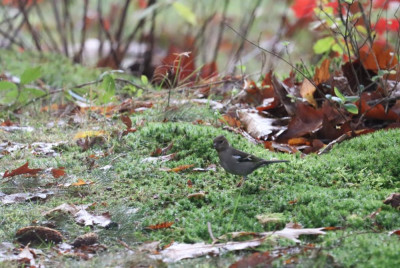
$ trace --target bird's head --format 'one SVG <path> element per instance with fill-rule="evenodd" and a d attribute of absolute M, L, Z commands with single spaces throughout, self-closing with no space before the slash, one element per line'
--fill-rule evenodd
<path fill-rule="evenodd" d="M 229 146 L 228 140 L 222 135 L 217 137 L 216 137 L 213 142 L 213 146 L 218 152 L 221 151 L 226 150 Z"/>

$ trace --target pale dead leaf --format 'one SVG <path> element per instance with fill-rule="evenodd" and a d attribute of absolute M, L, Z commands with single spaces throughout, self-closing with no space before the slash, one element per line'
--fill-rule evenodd
<path fill-rule="evenodd" d="M 86 210 L 86 209 L 94 204 L 77 206 L 70 204 L 65 203 L 45 213 L 44 216 L 49 217 L 55 218 L 59 213 L 72 215 L 77 223 L 83 225 L 87 226 L 91 226 L 98 225 L 102 227 L 108 227 L 111 223 L 111 217 L 108 213 L 104 213 L 98 216 L 93 215 Z"/>
<path fill-rule="evenodd" d="M 260 139 L 267 140 L 270 135 L 286 130 L 286 126 L 282 125 L 287 125 L 287 121 L 285 124 L 280 123 L 283 121 L 281 119 L 277 119 L 267 118 L 260 115 L 259 116 L 258 111 L 255 110 L 243 109 L 238 111 L 238 114 L 240 121 L 250 135 L 255 138 Z"/>
<path fill-rule="evenodd" d="M 262 243 L 264 239 L 255 239 L 250 241 L 238 242 L 230 242 L 211 245 L 212 244 L 208 245 L 203 242 L 194 244 L 180 244 L 175 242 L 169 247 L 161 251 L 156 255 L 150 255 L 151 258 L 161 260 L 169 263 L 176 262 L 180 260 L 190 258 L 194 258 L 206 255 L 218 255 L 230 251 L 242 250 L 251 247 L 257 247 Z"/>
<path fill-rule="evenodd" d="M 20 263 L 28 264 L 32 267 L 33 265 L 34 267 L 36 263 L 35 260 L 35 256 L 31 251 L 31 250 L 28 245 L 26 246 L 25 246 L 23 250 L 19 253 L 17 257 L 17 261 Z"/>
<path fill-rule="evenodd" d="M 256 219 L 262 224 L 273 223 L 280 223 L 285 221 L 285 218 L 283 214 L 281 213 L 270 213 L 268 214 L 264 214 L 256 215 Z"/>
<path fill-rule="evenodd" d="M 142 163 L 147 163 L 160 162 L 164 162 L 169 161 L 175 158 L 176 154 L 177 153 L 174 153 L 163 156 L 155 157 L 148 157 L 141 160 Z"/>
<path fill-rule="evenodd" d="M 298 229 L 286 227 L 282 230 L 274 232 L 253 233 L 251 232 L 237 232 L 226 235 L 226 237 L 232 237 L 234 236 L 239 237 L 245 235 L 260 236 L 262 237 L 246 241 L 232 242 L 213 244 L 198 243 L 194 244 L 180 244 L 175 242 L 169 247 L 161 251 L 156 255 L 150 255 L 151 258 L 161 260 L 170 263 L 189 258 L 194 258 L 206 255 L 218 255 L 225 252 L 230 251 L 242 250 L 248 248 L 253 248 L 262 244 L 267 237 L 281 237 L 289 239 L 296 242 L 301 242 L 297 238 L 301 235 L 315 235 L 326 234 L 322 230 L 325 228 L 312 228 Z"/>
<path fill-rule="evenodd" d="M 8 195 L 4 195 L 6 194 L 0 192 L 0 204 L 7 205 L 11 204 L 24 202 L 41 200 L 45 200 L 50 196 L 54 195 L 54 192 L 53 192 L 45 190 L 44 191 L 35 193 L 17 193 Z"/>

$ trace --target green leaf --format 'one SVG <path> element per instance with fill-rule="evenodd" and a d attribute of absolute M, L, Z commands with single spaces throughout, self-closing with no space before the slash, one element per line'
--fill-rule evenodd
<path fill-rule="evenodd" d="M 332 96 L 331 99 L 332 100 L 339 103 L 339 104 L 343 104 L 344 102 L 342 99 L 335 96 Z"/>
<path fill-rule="evenodd" d="M 15 83 L 7 81 L 0 81 L 0 90 L 15 90 L 17 89 L 17 85 Z"/>
<path fill-rule="evenodd" d="M 143 85 L 148 85 L 149 81 L 146 75 L 141 75 L 141 81 Z"/>
<path fill-rule="evenodd" d="M 355 102 L 359 100 L 359 96 L 346 96 L 345 98 L 346 102 Z"/>
<path fill-rule="evenodd" d="M 349 112 L 354 114 L 358 114 L 358 107 L 355 105 L 351 103 L 347 103 L 345 104 L 344 105 L 345 109 Z"/>
<path fill-rule="evenodd" d="M 196 17 L 194 13 L 185 5 L 179 2 L 174 2 L 172 5 L 179 15 L 183 17 L 186 21 L 194 26 L 196 25 Z"/>
<path fill-rule="evenodd" d="M 114 96 L 115 96 L 115 81 L 113 76 L 108 74 L 104 76 L 102 84 L 102 87 L 104 91 L 104 95 L 103 93 L 101 97 L 100 95 L 100 101 L 103 103 L 107 103 L 112 101 Z"/>
<path fill-rule="evenodd" d="M 339 90 L 339 89 L 336 88 L 338 87 L 334 87 L 334 91 L 336 96 L 338 97 L 344 102 L 346 101 L 345 97 L 343 95 Z"/>
<path fill-rule="evenodd" d="M 22 90 L 22 94 L 27 94 L 32 97 L 40 97 L 45 95 L 46 93 L 42 90 L 35 88 L 25 88 Z"/>
<path fill-rule="evenodd" d="M 15 88 L 4 91 L 0 91 L 0 104 L 3 105 L 10 105 L 14 103 L 17 99 L 18 95 L 18 90 Z"/>
<path fill-rule="evenodd" d="M 20 81 L 20 82 L 22 85 L 27 84 L 37 79 L 42 76 L 41 71 L 41 67 L 39 66 L 37 67 L 36 67 L 25 69 L 25 70 L 21 76 Z"/>
<path fill-rule="evenodd" d="M 245 65 L 238 65 L 236 66 L 240 69 L 241 73 L 245 73 L 247 68 Z"/>
<path fill-rule="evenodd" d="M 335 43 L 334 45 L 333 43 L 332 50 L 332 51 L 337 52 L 342 55 L 343 53 L 344 52 L 342 47 L 337 43 Z"/>
<path fill-rule="evenodd" d="M 313 49 L 316 54 L 322 54 L 327 52 L 330 51 L 332 46 L 335 42 L 334 38 L 330 36 L 328 37 L 326 37 L 319 40 L 314 44 Z"/>

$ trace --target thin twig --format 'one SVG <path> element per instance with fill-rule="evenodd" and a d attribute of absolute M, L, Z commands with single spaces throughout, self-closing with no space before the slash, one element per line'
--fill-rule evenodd
<path fill-rule="evenodd" d="M 60 17 L 57 5 L 57 1 L 51 1 L 53 11 L 56 22 L 57 31 L 60 37 L 62 44 L 65 56 L 68 57 L 68 46 L 65 34 L 64 29 L 61 24 Z"/>
<path fill-rule="evenodd" d="M 52 46 L 52 48 L 51 49 L 56 52 L 59 52 L 59 47 L 52 34 L 48 26 L 41 10 L 41 9 L 40 5 L 36 4 L 35 5 L 35 9 L 45 33 L 46 33 Z M 36 0 L 35 0 L 35 4 L 36 2 Z"/>
<path fill-rule="evenodd" d="M 87 24 L 87 19 L 86 19 L 88 11 L 88 1 L 90 0 L 84 0 L 84 7 L 82 19 L 82 31 L 81 35 L 80 46 L 79 50 L 75 59 L 75 62 L 82 62 L 82 56 L 86 38 L 86 33 L 88 25 Z"/>
<path fill-rule="evenodd" d="M 219 26 L 217 40 L 213 53 L 212 60 L 212 62 L 215 62 L 218 54 L 219 48 L 220 47 L 224 31 L 224 24 L 226 20 L 228 5 L 229 7 L 230 0 L 225 0 L 222 13 L 222 17 Z"/>
<path fill-rule="evenodd" d="M 32 38 L 34 41 L 36 48 L 40 53 L 42 50 L 39 39 L 36 32 L 33 28 L 29 20 L 28 14 L 29 10 L 28 12 L 25 8 L 25 3 L 22 1 L 18 1 L 19 5 L 19 8 L 23 15 L 25 23 L 26 23 L 28 29 L 31 34 Z"/>
<path fill-rule="evenodd" d="M 217 240 L 213 234 L 211 226 L 211 223 L 209 222 L 207 222 L 208 231 L 210 236 L 212 240 L 212 243 L 213 245 L 218 242 L 218 238 Z"/>
<path fill-rule="evenodd" d="M 121 41 L 122 31 L 123 31 L 126 19 L 126 17 L 129 6 L 131 0 L 125 0 L 125 2 L 124 6 L 122 10 L 122 14 L 120 17 L 120 19 L 118 29 L 115 38 L 115 40 L 117 44 L 117 48 L 116 50 L 118 51 L 121 45 Z"/>

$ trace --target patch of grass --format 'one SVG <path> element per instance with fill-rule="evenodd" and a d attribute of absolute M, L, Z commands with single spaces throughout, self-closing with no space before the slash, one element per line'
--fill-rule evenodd
<path fill-rule="evenodd" d="M 71 60 L 66 58 L 62 55 L 49 53 L 40 53 L 33 51 L 26 51 L 22 52 L 18 51 L 0 49 L 0 66 L 2 70 L 6 70 L 11 74 L 18 77 L 24 72 L 24 70 L 30 67 L 41 66 L 42 80 L 49 85 L 57 88 L 68 87 L 94 80 L 100 75 L 101 71 L 97 69 L 89 69 L 77 64 L 73 64 Z"/>
<path fill-rule="evenodd" d="M 313 259 L 314 263 L 350 266 L 355 263 L 351 258 L 353 254 L 360 254 L 360 259 L 370 257 L 373 263 L 379 264 L 382 257 L 388 255 L 387 263 L 395 263 L 394 253 L 398 248 L 392 245 L 394 239 L 387 236 L 388 231 L 399 228 L 400 216 L 397 210 L 383 204 L 382 200 L 390 193 L 397 191 L 399 154 L 394 150 L 400 146 L 399 130 L 382 131 L 356 138 L 335 146 L 329 154 L 302 158 L 298 155 L 288 155 L 269 152 L 260 146 L 255 146 L 237 135 L 209 126 L 180 122 L 161 123 L 146 121 L 144 126 L 122 138 L 110 136 L 107 143 L 82 152 L 71 139 L 78 130 L 71 126 L 60 129 L 54 128 L 36 131 L 27 136 L 26 142 L 63 138 L 70 141 L 57 158 L 48 158 L 29 155 L 28 151 L 4 156 L 0 165 L 1 170 L 16 168 L 28 160 L 32 167 L 47 167 L 66 166 L 68 177 L 59 180 L 60 183 L 74 182 L 79 178 L 96 182 L 88 186 L 57 189 L 56 195 L 45 202 L 0 206 L 0 220 L 3 224 L 0 233 L 0 241 L 13 241 L 16 229 L 47 220 L 41 214 L 63 203 L 82 204 L 97 203 L 92 212 L 98 214 L 109 211 L 118 226 L 108 229 L 93 227 L 100 237 L 100 242 L 110 247 L 109 256 L 121 256 L 123 249 L 118 241 L 122 240 L 133 247 L 141 242 L 160 240 L 163 246 L 173 241 L 190 243 L 203 241 L 211 242 L 207 228 L 207 222 L 211 223 L 214 235 L 217 237 L 232 231 L 247 231 L 256 232 L 278 230 L 284 227 L 284 222 L 262 224 L 257 220 L 256 215 L 278 213 L 286 221 L 298 222 L 305 227 L 341 226 L 345 231 L 335 231 L 316 238 L 303 237 L 302 241 L 314 243 L 323 249 L 321 255 Z M 253 172 L 242 188 L 235 187 L 241 177 L 228 174 L 218 165 L 218 157 L 212 146 L 213 137 L 224 134 L 235 147 L 267 159 L 275 158 L 288 159 L 289 163 L 271 165 Z M 9 193 L 34 190 L 38 185 L 45 185 L 44 178 L 29 179 L 17 177 L 12 182 L 0 185 L 0 191 Z M 77 225 L 73 220 L 68 218 L 57 222 L 57 227 L 70 242 L 78 235 L 88 232 L 90 228 Z M 157 148 L 165 147 L 173 141 L 173 145 L 169 153 L 177 153 L 173 161 L 152 163 L 143 161 Z M 194 172 L 189 169 L 178 173 L 164 171 L 160 168 L 171 168 L 191 164 L 198 168 L 217 163 L 217 171 Z M 91 169 L 87 159 L 97 151 L 105 151 L 111 148 L 114 153 L 95 160 L 96 168 Z M 144 227 L 168 221 L 174 222 L 171 228 L 151 231 Z M 123 125 L 119 122 L 109 127 L 105 122 L 101 129 L 111 132 Z M 188 199 L 187 195 L 204 191 L 205 197 L 201 199 Z M 24 141 L 23 134 L 11 134 L 9 140 Z M 378 209 L 382 209 L 374 220 L 366 217 Z M 100 255 L 85 265 L 102 263 Z M 132 122 L 140 121 L 147 114 L 136 114 Z M 370 232 L 379 228 L 382 233 L 361 235 L 360 232 Z M 386 251 L 382 251 L 377 245 L 383 241 Z M 108 171 L 98 169 L 107 165 L 113 165 Z M 340 238 L 354 235 L 356 241 Z M 279 241 L 278 246 L 288 245 L 286 241 Z M 82 262 L 70 261 L 72 267 Z M 86 124 L 85 129 L 91 129 L 94 125 Z M 368 242 L 375 246 L 367 250 Z M 188 188 L 188 179 L 194 184 Z M 303 261 L 307 264 L 308 254 Z M 214 120 L 212 115 L 207 119 Z"/>

